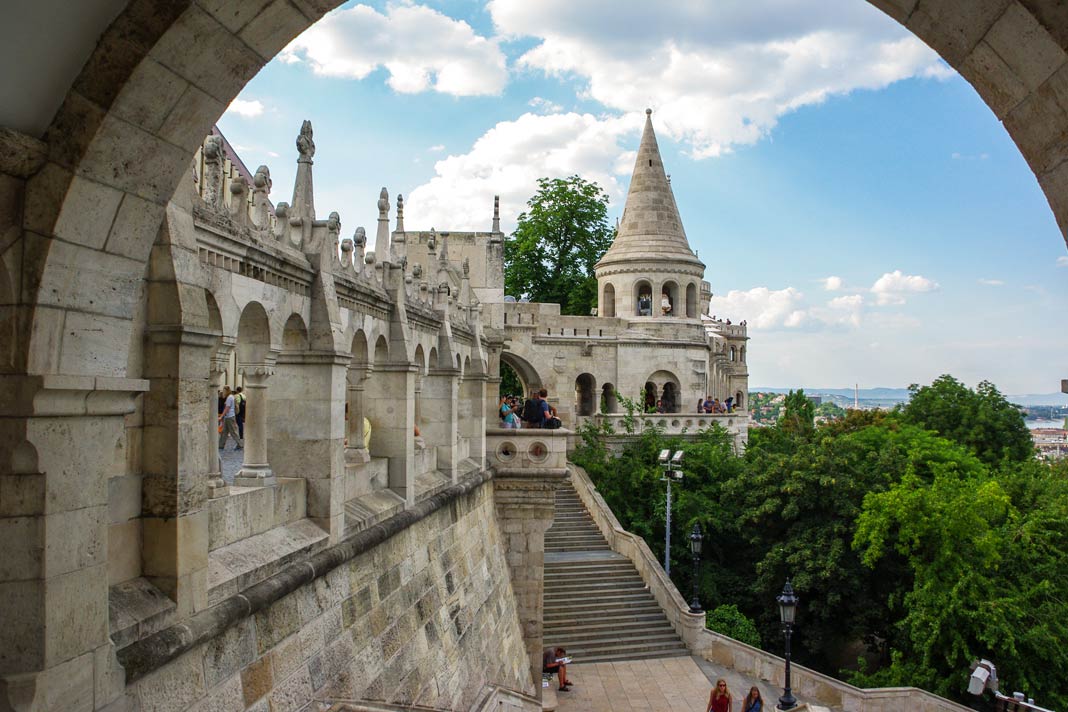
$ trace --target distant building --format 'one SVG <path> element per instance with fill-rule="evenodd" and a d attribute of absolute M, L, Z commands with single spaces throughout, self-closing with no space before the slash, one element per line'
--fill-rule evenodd
<path fill-rule="evenodd" d="M 1038 453 L 1041 458 L 1051 460 L 1057 460 L 1068 457 L 1068 430 L 1056 428 L 1038 428 L 1031 430 L 1032 440 Z"/>

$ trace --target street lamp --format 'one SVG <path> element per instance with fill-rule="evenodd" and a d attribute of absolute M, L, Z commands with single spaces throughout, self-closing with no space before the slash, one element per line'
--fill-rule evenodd
<path fill-rule="evenodd" d="M 795 593 L 788 578 L 781 595 L 776 598 L 779 606 L 780 616 L 785 638 L 785 679 L 784 694 L 779 699 L 778 710 L 791 710 L 797 705 L 797 701 L 792 694 L 790 682 L 790 665 L 791 653 L 790 649 L 791 635 L 795 618 L 796 608 L 799 600 Z"/>
<path fill-rule="evenodd" d="M 703 613 L 698 596 L 698 585 L 700 558 L 702 547 L 702 535 L 698 524 L 696 522 L 690 535 L 690 547 L 693 560 L 693 596 L 690 606 L 690 613 Z"/>
<path fill-rule="evenodd" d="M 673 480 L 681 482 L 683 475 L 681 468 L 681 463 L 684 453 L 681 449 L 673 453 L 668 449 L 662 449 L 658 456 L 658 462 L 665 472 L 661 480 L 667 483 L 665 541 L 664 566 L 665 574 L 670 578 L 670 545 L 671 523 L 671 486 Z"/>

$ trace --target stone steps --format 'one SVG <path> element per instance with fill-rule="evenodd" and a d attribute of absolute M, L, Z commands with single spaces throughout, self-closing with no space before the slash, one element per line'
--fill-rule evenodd
<path fill-rule="evenodd" d="M 545 536 L 543 639 L 546 646 L 562 645 L 578 663 L 684 656 L 690 654 L 630 560 L 610 554 L 610 548 L 569 482 L 557 491 L 554 523 Z"/>

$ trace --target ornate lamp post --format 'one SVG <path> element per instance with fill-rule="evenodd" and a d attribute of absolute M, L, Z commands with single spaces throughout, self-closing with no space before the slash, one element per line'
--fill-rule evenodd
<path fill-rule="evenodd" d="M 699 575 L 700 557 L 702 549 L 702 535 L 699 526 L 695 522 L 690 537 L 690 547 L 693 560 L 693 596 L 690 605 L 690 613 L 703 613 L 698 596 L 698 581 Z"/>
<path fill-rule="evenodd" d="M 684 453 L 681 449 L 673 453 L 668 449 L 662 449 L 658 456 L 658 462 L 665 472 L 661 480 L 667 483 L 665 541 L 664 566 L 665 573 L 670 577 L 670 546 L 671 524 L 671 489 L 672 481 L 681 481 L 683 477 L 681 470 L 681 463 Z"/>
<path fill-rule="evenodd" d="M 795 593 L 788 578 L 781 595 L 776 598 L 779 606 L 780 616 L 785 638 L 785 677 L 784 694 L 779 698 L 778 709 L 783 710 L 790 710 L 797 706 L 797 699 L 792 695 L 790 681 L 790 648 L 792 629 L 794 624 L 796 609 L 799 600 Z"/>

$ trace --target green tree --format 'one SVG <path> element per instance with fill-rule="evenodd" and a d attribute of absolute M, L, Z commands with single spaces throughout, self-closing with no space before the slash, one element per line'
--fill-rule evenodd
<path fill-rule="evenodd" d="M 951 376 L 943 374 L 929 386 L 918 387 L 915 383 L 908 388 L 912 393 L 910 401 L 901 410 L 905 420 L 937 433 L 970 448 L 987 464 L 995 464 L 1004 459 L 1019 461 L 1030 459 L 1034 453 L 1034 447 L 1022 414 L 1018 408 L 1007 401 L 992 383 L 984 381 L 973 391 Z"/>
<path fill-rule="evenodd" d="M 725 604 L 718 606 L 713 610 L 706 613 L 706 628 L 747 644 L 759 648 L 761 644 L 760 635 L 753 621 L 739 611 L 735 604 Z"/>
<path fill-rule="evenodd" d="M 796 391 L 790 391 L 784 402 L 783 412 L 778 424 L 787 431 L 799 434 L 811 433 L 814 426 L 814 412 L 815 408 L 812 402 L 804 393 L 803 388 Z"/>
<path fill-rule="evenodd" d="M 516 231 L 505 241 L 505 292 L 516 297 L 525 297 L 535 302 L 560 304 L 562 314 L 587 315 L 597 306 L 597 288 L 594 267 L 611 244 L 614 234 L 607 217 L 608 197 L 598 185 L 575 175 L 567 178 L 538 179 L 539 190 L 527 203 L 528 209 L 519 216 Z"/>

